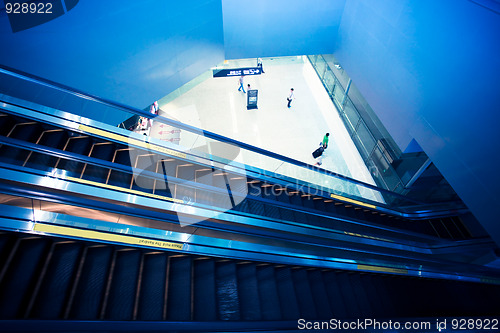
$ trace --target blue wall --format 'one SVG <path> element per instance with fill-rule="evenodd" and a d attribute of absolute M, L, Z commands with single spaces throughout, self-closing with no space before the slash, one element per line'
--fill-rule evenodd
<path fill-rule="evenodd" d="M 337 48 L 334 53 L 403 151 L 414 137 L 487 230 L 500 245 L 500 225 L 496 208 L 500 199 L 500 129 L 500 14 L 467 0 L 427 0 L 413 1 L 391 0 L 347 0 L 339 31 Z"/>
<path fill-rule="evenodd" d="M 345 0 L 260 0 L 246 1 L 222 0 L 224 20 L 224 38 L 226 59 L 235 59 L 259 57 L 305 55 L 310 54 L 330 54 L 334 51 L 336 36 L 345 2 Z"/>
<path fill-rule="evenodd" d="M 154 0 L 84 0 L 59 18 L 27 30 L 12 33 L 7 16 L 0 13 L 0 64 L 17 69 L 109 99 L 142 109 L 155 100 L 159 99 L 200 74 L 224 60 L 224 54 L 221 0 L 190 0 L 176 1 Z M 94 113 L 88 109 L 84 112 L 89 117 L 117 124 L 123 120 L 124 114 Z"/>

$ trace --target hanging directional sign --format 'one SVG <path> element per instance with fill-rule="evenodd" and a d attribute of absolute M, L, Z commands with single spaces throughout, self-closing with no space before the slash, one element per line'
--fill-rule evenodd
<path fill-rule="evenodd" d="M 229 77 L 245 75 L 245 76 L 250 75 L 259 75 L 262 73 L 261 68 L 257 67 L 249 67 L 247 68 L 225 69 L 214 69 L 213 72 L 213 77 Z"/>

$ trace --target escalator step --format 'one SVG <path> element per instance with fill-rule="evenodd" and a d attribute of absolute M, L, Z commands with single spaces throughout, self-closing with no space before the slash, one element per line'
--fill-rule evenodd
<path fill-rule="evenodd" d="M 302 201 L 302 206 L 307 207 L 305 208 L 315 209 L 315 206 L 313 200 L 312 201 L 312 196 L 303 196 L 305 197 L 301 197 Z"/>
<path fill-rule="evenodd" d="M 63 159 L 59 159 L 57 163 L 56 164 L 57 168 L 62 170 L 66 170 L 66 174 L 73 177 L 80 178 L 85 165 L 84 163 L 70 160 Z"/>
<path fill-rule="evenodd" d="M 380 295 L 377 290 L 373 283 L 371 275 L 367 274 L 360 274 L 360 281 L 363 286 L 366 293 L 368 302 L 370 303 L 370 307 L 372 310 L 372 317 L 379 318 L 384 316 L 389 317 L 393 316 L 393 313 L 389 307 L 386 302 L 386 298 L 384 295 Z"/>
<path fill-rule="evenodd" d="M 290 202 L 289 196 L 287 191 L 285 190 L 281 190 L 283 191 L 278 191 L 276 196 L 276 200 L 277 200 L 283 203 L 289 204 Z"/>
<path fill-rule="evenodd" d="M 194 321 L 212 321 L 217 320 L 216 303 L 216 295 L 215 262 L 211 259 L 194 260 L 194 271 L 193 275 L 194 283 L 193 287 L 194 301 Z"/>
<path fill-rule="evenodd" d="M 47 239 L 35 238 L 24 238 L 19 240 L 19 245 L 10 263 L 0 284 L 0 313 L 0 319 L 16 319 L 21 316 L 34 289 L 40 270 L 43 265 L 45 252 L 48 248 L 48 243 Z"/>
<path fill-rule="evenodd" d="M 232 174 L 228 174 L 227 178 L 229 183 L 230 188 L 232 192 L 236 192 L 243 196 L 245 196 L 248 194 L 248 190 L 246 181 L 247 181 L 246 177 L 240 175 Z"/>
<path fill-rule="evenodd" d="M 112 254 L 112 247 L 108 246 L 97 246 L 88 248 L 80 279 L 77 287 L 73 304 L 70 314 L 70 319 L 85 320 L 95 320 L 99 319 L 100 312 L 100 308 L 103 298 L 110 266 Z"/>
<path fill-rule="evenodd" d="M 347 316 L 350 318 L 363 318 L 362 313 L 359 307 L 357 300 L 354 295 L 354 291 L 349 278 L 348 273 L 341 272 L 339 273 L 335 273 L 337 278 L 337 282 L 339 286 L 342 295 L 342 299 L 344 300 L 347 312 Z"/>
<path fill-rule="evenodd" d="M 132 174 L 120 171 L 112 170 L 109 173 L 109 179 L 107 175 L 107 184 L 120 187 L 127 189 L 129 190 L 132 179 Z"/>
<path fill-rule="evenodd" d="M 432 225 L 437 232 L 440 238 L 449 239 L 451 239 L 451 235 L 449 234 L 441 220 L 442 219 L 435 219 L 430 221 Z"/>
<path fill-rule="evenodd" d="M 262 318 L 258 290 L 257 273 L 255 264 L 237 264 L 238 292 L 240 303 L 241 319 L 245 321 L 256 320 L 261 320 Z"/>
<path fill-rule="evenodd" d="M 206 185 L 211 186 L 213 186 L 213 169 L 208 167 L 204 168 L 200 167 L 195 169 L 195 176 L 194 178 L 195 182 Z"/>
<path fill-rule="evenodd" d="M 195 182 L 198 183 L 209 186 L 212 186 L 213 182 L 212 172 L 212 168 L 195 168 Z M 212 196 L 212 192 L 210 190 L 202 189 L 196 189 L 195 192 L 196 203 L 208 205 L 212 205 L 214 204 Z"/>
<path fill-rule="evenodd" d="M 314 208 L 314 209 L 318 210 L 322 212 L 325 212 L 326 210 L 326 205 L 323 199 L 318 199 L 320 200 L 313 200 Z"/>
<path fill-rule="evenodd" d="M 167 309 L 167 320 L 172 321 L 186 321 L 191 320 L 191 297 L 192 261 L 191 257 L 184 256 L 169 257 L 169 265 Z"/>
<path fill-rule="evenodd" d="M 332 312 L 328 298 L 321 271 L 317 270 L 308 270 L 308 278 L 310 286 L 311 292 L 312 297 L 314 301 L 317 314 L 317 318 L 327 319 L 328 318 L 332 318 L 333 313 Z"/>
<path fill-rule="evenodd" d="M 250 200 L 246 199 L 244 200 L 234 207 L 234 210 L 237 211 L 246 213 L 250 213 L 250 209 L 248 201 Z"/>
<path fill-rule="evenodd" d="M 110 162 L 112 161 L 115 149 L 115 147 L 113 143 L 109 142 L 106 142 L 102 143 L 98 143 L 93 146 L 90 156 L 99 159 L 104 160 Z"/>
<path fill-rule="evenodd" d="M 12 116 L 2 113 L 0 115 L 0 135 L 5 136 L 8 134 L 15 124 L 16 123 Z"/>
<path fill-rule="evenodd" d="M 493 316 L 498 316 L 499 312 L 498 306 L 498 302 L 500 294 L 500 286 L 498 285 L 493 286 L 484 284 L 477 284 L 470 282 L 472 283 L 464 283 L 464 288 L 472 288 L 474 291 L 474 296 L 476 307 L 480 314 L 484 315 Z"/>
<path fill-rule="evenodd" d="M 240 316 L 238 292 L 236 269 L 236 263 L 228 261 L 216 263 L 216 284 L 217 300 L 219 319 L 224 320 L 240 320 Z"/>
<path fill-rule="evenodd" d="M 248 204 L 250 209 L 251 214 L 254 214 L 260 216 L 265 216 L 265 211 L 264 204 L 260 202 L 258 202 L 254 200 L 248 200 Z"/>
<path fill-rule="evenodd" d="M 28 142 L 35 143 L 39 138 L 42 133 L 42 128 L 39 123 L 29 122 L 17 124 L 8 137 Z"/>
<path fill-rule="evenodd" d="M 15 147 L 7 146 L 8 145 L 4 145 L 0 146 L 0 152 L 1 160 L 3 163 L 21 166 L 23 165 L 29 155 L 29 151 Z"/>
<path fill-rule="evenodd" d="M 219 194 L 213 194 L 213 202 L 215 206 L 226 209 L 232 209 L 233 205 L 231 199 L 230 192 L 231 188 L 229 186 L 229 174 L 220 172 L 221 171 L 215 171 L 212 175 L 212 182 L 213 186 L 223 191 Z"/>
<path fill-rule="evenodd" d="M 297 207 L 301 207 L 303 206 L 303 202 L 299 192 L 295 194 L 290 194 L 289 196 L 290 204 L 291 204 Z"/>
<path fill-rule="evenodd" d="M 300 269 L 293 269 L 292 274 L 295 290 L 299 305 L 301 317 L 307 319 L 312 319 L 317 318 L 317 314 L 314 301 L 313 299 L 309 281 L 307 271 L 307 270 L 302 268 Z"/>
<path fill-rule="evenodd" d="M 332 312 L 333 312 L 333 317 L 341 319 L 344 319 L 348 317 L 348 311 L 344 301 L 343 296 L 340 290 L 341 286 L 339 284 L 336 274 L 332 271 L 328 271 L 322 273 L 326 291 Z"/>
<path fill-rule="evenodd" d="M 282 320 L 295 320 L 301 318 L 300 313 L 298 301 L 292 278 L 292 273 L 290 268 L 287 267 L 275 268 L 276 283 L 280 302 L 280 304 L 282 315 Z"/>
<path fill-rule="evenodd" d="M 456 226 L 459 229 L 466 239 L 470 238 L 472 237 L 470 233 L 465 226 L 461 218 L 457 216 L 453 218 Z"/>
<path fill-rule="evenodd" d="M 52 130 L 44 131 L 42 135 L 38 144 L 41 145 L 50 147 L 58 149 L 63 149 L 64 145 L 68 138 L 67 132 L 63 130 L 57 129 L 56 130 Z"/>
<path fill-rule="evenodd" d="M 119 164 L 127 166 L 131 166 L 131 150 L 133 150 L 133 148 L 124 147 L 120 147 L 115 150 L 115 156 L 113 162 Z"/>
<path fill-rule="evenodd" d="M 337 208 L 337 207 L 334 202 L 325 202 L 325 210 L 330 213 L 334 215 L 338 215 Z"/>
<path fill-rule="evenodd" d="M 191 163 L 185 163 L 179 164 L 177 167 L 176 173 L 176 177 L 181 180 L 187 181 L 194 182 L 195 178 L 195 167 Z M 224 177 L 220 176 L 215 177 L 214 175 L 213 180 L 216 187 L 215 182 L 218 181 L 224 181 Z M 224 188 L 225 188 L 225 184 L 224 186 L 220 186 Z"/>
<path fill-rule="evenodd" d="M 0 233 L 0 267 L 2 267 L 3 268 L 11 250 L 14 245 L 15 241 L 15 237 L 11 237 L 11 233 Z M 0 119 L 2 118 L 1 116 Z"/>
<path fill-rule="evenodd" d="M 291 210 L 286 208 L 279 207 L 279 213 L 281 217 L 282 220 L 289 221 L 293 221 L 295 220 L 295 216 Z"/>
<path fill-rule="evenodd" d="M 374 284 L 378 287 L 379 293 L 385 296 L 384 299 L 388 300 L 391 304 L 394 311 L 392 312 L 395 317 L 404 317 L 407 313 L 405 309 L 405 302 L 402 302 L 401 291 L 396 284 L 392 282 L 394 277 L 382 275 L 374 275 Z"/>
<path fill-rule="evenodd" d="M 262 189 L 260 186 L 260 182 L 254 182 L 254 180 L 250 180 L 249 178 L 248 189 L 247 191 L 248 195 L 257 197 L 261 198 L 262 196 Z"/>
<path fill-rule="evenodd" d="M 87 164 L 84 171 L 82 178 L 83 179 L 101 183 L 105 183 L 109 172 L 109 169 L 104 167 Z"/>
<path fill-rule="evenodd" d="M 444 222 L 445 225 L 451 235 L 453 239 L 458 240 L 462 239 L 464 238 L 461 232 L 454 221 L 453 218 L 447 218 Z"/>
<path fill-rule="evenodd" d="M 56 157 L 36 152 L 32 152 L 27 161 L 25 165 L 26 167 L 38 170 L 45 171 L 50 171 L 54 167 L 57 162 L 58 159 Z"/>
<path fill-rule="evenodd" d="M 295 221 L 299 223 L 302 223 L 307 224 L 309 220 L 310 215 L 304 213 L 299 211 L 293 211 L 294 218 L 294 222 Z"/>
<path fill-rule="evenodd" d="M 359 273 L 348 274 L 349 279 L 353 288 L 354 296 L 361 311 L 362 318 L 371 318 L 374 316 L 374 312 L 368 300 L 369 298 L 367 292 L 363 283 L 362 282 L 361 277 Z"/>
<path fill-rule="evenodd" d="M 187 202 L 196 202 L 196 198 L 195 196 L 196 192 L 195 188 L 188 186 L 178 184 L 174 186 L 174 198 L 186 201 Z"/>
<path fill-rule="evenodd" d="M 81 251 L 81 245 L 76 243 L 64 243 L 56 244 L 45 276 L 34 304 L 30 318 L 43 319 L 59 319 L 63 316 L 65 301 L 68 297 L 69 289 L 77 267 L 79 255 Z"/>
<path fill-rule="evenodd" d="M 275 206 L 271 204 L 264 204 L 264 206 L 265 216 L 277 219 L 281 219 L 280 210 Z"/>
<path fill-rule="evenodd" d="M 379 275 L 371 274 L 369 275 L 365 275 L 365 279 L 369 279 L 376 292 L 378 298 L 382 306 L 383 312 L 381 309 L 380 313 L 385 317 L 397 317 L 397 312 L 394 306 L 393 301 L 393 297 L 385 284 L 383 276 Z"/>
<path fill-rule="evenodd" d="M 394 276 L 384 276 L 385 284 L 393 299 L 394 305 L 396 309 L 396 315 L 399 317 L 407 317 L 412 316 L 413 313 L 418 313 L 418 307 L 414 305 L 417 301 L 416 299 L 412 299 L 412 293 L 414 286 L 406 284 L 404 280 Z M 418 289 L 420 293 L 424 293 L 427 291 Z M 415 308 L 417 311 L 413 312 Z"/>
<path fill-rule="evenodd" d="M 68 139 L 68 142 L 65 149 L 67 151 L 86 156 L 88 156 L 89 153 L 92 145 L 92 140 L 90 137 L 86 136 L 80 136 L 76 135 L 78 136 L 73 136 Z"/>
<path fill-rule="evenodd" d="M 181 164 L 183 162 L 181 161 L 175 160 L 172 158 L 164 158 L 159 161 L 158 172 L 163 174 L 166 175 L 167 179 L 170 177 L 176 177 L 177 175 L 177 165 Z"/>
<path fill-rule="evenodd" d="M 140 191 L 149 193 L 153 193 L 155 182 L 154 178 L 147 175 L 149 173 L 155 173 L 159 171 L 158 175 L 162 175 L 162 171 L 157 169 L 158 164 L 156 163 L 158 156 L 149 154 L 139 155 L 136 160 L 133 164 L 135 168 L 134 175 L 134 179 L 132 185 L 132 189 Z"/>
<path fill-rule="evenodd" d="M 261 197 L 269 200 L 278 200 L 277 197 L 278 192 L 275 191 L 275 186 L 263 186 L 265 187 L 261 187 Z"/>
<path fill-rule="evenodd" d="M 218 204 L 214 202 L 213 192 L 203 189 L 195 189 L 195 203 L 206 205 L 213 205 L 217 207 L 218 207 Z"/>
<path fill-rule="evenodd" d="M 172 193 L 170 189 L 169 184 L 167 180 L 163 178 L 164 179 L 160 178 L 164 175 L 162 175 L 159 179 L 156 179 L 154 185 L 154 194 L 164 196 L 171 198 L 172 197 Z"/>
<path fill-rule="evenodd" d="M 136 250 L 122 250 L 117 252 L 115 264 L 111 282 L 111 286 L 106 307 L 105 318 L 111 320 L 131 320 L 133 316 L 137 285 L 141 253 Z"/>
<path fill-rule="evenodd" d="M 259 293 L 259 298 L 261 302 L 262 320 L 281 320 L 282 317 L 276 283 L 274 268 L 273 266 L 263 265 L 265 266 L 257 266 L 257 277 Z"/>
<path fill-rule="evenodd" d="M 152 253 L 144 255 L 144 259 L 142 276 L 140 290 L 139 303 L 137 316 L 138 320 L 163 320 L 164 307 L 166 291 L 167 266 L 168 258 L 164 253 Z"/>

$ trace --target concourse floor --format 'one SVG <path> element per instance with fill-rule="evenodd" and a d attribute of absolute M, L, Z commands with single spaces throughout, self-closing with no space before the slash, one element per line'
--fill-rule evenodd
<path fill-rule="evenodd" d="M 376 185 L 344 126 L 342 121 L 314 69 L 307 59 L 307 57 L 263 58 L 264 75 L 245 76 L 244 81 L 245 90 L 249 83 L 252 89 L 258 89 L 258 109 L 247 110 L 246 106 L 247 98 L 246 94 L 238 90 L 240 77 L 213 78 L 210 71 L 177 90 L 159 101 L 160 115 L 168 117 L 196 127 L 313 165 L 316 161 L 312 158 L 312 153 L 319 145 L 325 133 L 330 132 L 329 146 L 324 154 L 322 168 L 367 183 Z M 235 161 L 255 166 L 267 170 L 295 177 L 334 189 L 339 193 L 346 192 L 377 200 L 378 196 L 357 186 L 347 189 L 346 184 L 307 169 L 285 164 L 270 158 L 264 158 L 248 151 L 241 151 Z M 172 139 L 172 134 L 166 139 L 164 129 L 154 125 L 149 135 L 168 140 L 191 150 L 208 143 L 205 139 L 182 130 L 177 139 Z M 256 59 L 227 61 L 218 68 L 255 67 Z M 295 93 L 295 98 L 288 109 L 286 99 L 293 86 Z"/>

